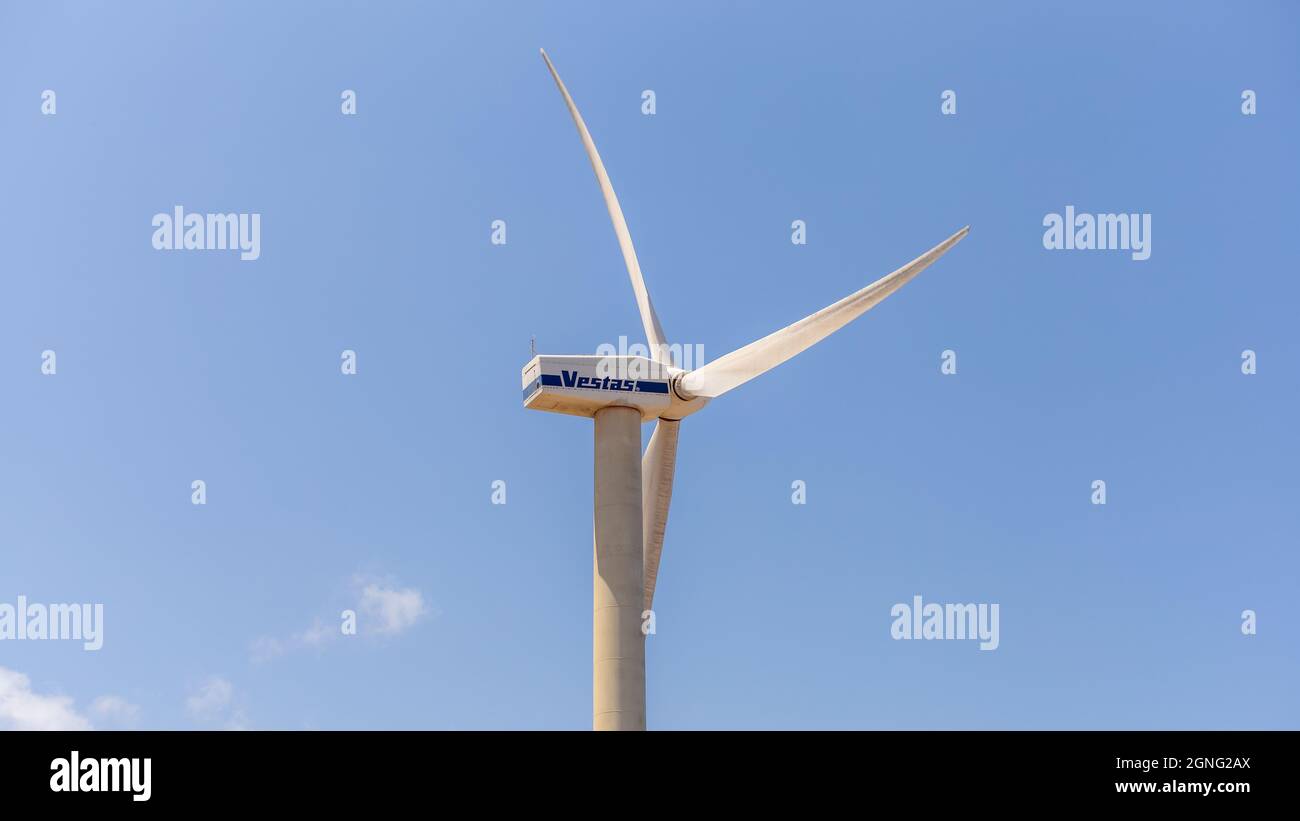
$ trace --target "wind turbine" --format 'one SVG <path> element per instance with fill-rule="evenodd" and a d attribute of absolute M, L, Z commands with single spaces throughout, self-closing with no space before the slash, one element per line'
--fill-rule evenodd
<path fill-rule="evenodd" d="M 714 399 L 797 355 L 874 307 L 939 258 L 969 232 L 967 226 L 902 267 L 820 311 L 692 371 L 678 367 L 647 290 L 624 216 L 596 147 L 578 109 L 545 51 L 540 52 L 569 110 L 597 178 L 629 274 L 648 345 L 649 356 L 534 356 L 522 370 L 524 408 L 594 418 L 593 730 L 645 730 L 645 665 L 643 620 L 653 601 L 672 491 L 680 421 Z M 642 458 L 640 425 L 655 419 L 654 431 Z"/>

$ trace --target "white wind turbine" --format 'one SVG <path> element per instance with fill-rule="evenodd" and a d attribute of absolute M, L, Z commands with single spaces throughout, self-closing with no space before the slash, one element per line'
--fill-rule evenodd
<path fill-rule="evenodd" d="M 677 367 L 646 288 L 626 222 L 600 156 L 572 98 L 543 49 L 542 55 L 575 123 L 605 201 L 631 281 L 651 356 L 534 356 L 523 370 L 523 399 L 525 408 L 595 418 L 594 502 L 593 729 L 640 730 L 646 727 L 643 617 L 653 600 L 672 491 L 680 420 L 720 396 L 802 352 L 874 307 L 945 253 L 969 232 L 965 227 L 913 261 L 826 308 L 690 372 Z M 641 456 L 641 422 L 658 420 L 645 453 Z"/>

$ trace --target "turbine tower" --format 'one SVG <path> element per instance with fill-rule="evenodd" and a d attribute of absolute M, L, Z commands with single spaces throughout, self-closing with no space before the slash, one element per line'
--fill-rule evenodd
<path fill-rule="evenodd" d="M 569 110 L 599 184 L 629 274 L 648 345 L 649 356 L 534 356 L 523 369 L 524 408 L 594 418 L 593 730 L 645 730 L 645 651 L 641 620 L 653 601 L 672 491 L 680 421 L 718 397 L 804 351 L 875 306 L 939 258 L 969 232 L 967 226 L 902 267 L 820 311 L 692 371 L 678 367 L 648 293 L 623 214 L 599 154 L 578 109 L 544 50 L 540 52 Z M 640 426 L 654 419 L 656 428 L 642 457 Z"/>

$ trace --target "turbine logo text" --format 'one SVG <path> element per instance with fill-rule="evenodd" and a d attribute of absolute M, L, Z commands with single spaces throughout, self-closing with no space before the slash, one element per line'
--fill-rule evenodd
<path fill-rule="evenodd" d="M 602 390 L 623 391 L 646 390 L 642 385 L 641 381 L 634 379 L 611 379 L 608 375 L 602 378 L 579 376 L 577 371 L 562 370 L 561 381 L 564 387 L 588 388 Z"/>

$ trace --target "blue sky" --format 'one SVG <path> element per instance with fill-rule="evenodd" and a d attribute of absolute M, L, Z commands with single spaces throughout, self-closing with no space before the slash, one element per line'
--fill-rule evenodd
<path fill-rule="evenodd" d="M 546 47 L 582 110 L 617 189 L 665 332 L 715 358 L 839 299 L 970 224 L 968 239 L 858 323 L 685 420 L 648 656 L 648 724 L 661 728 L 1297 728 L 1300 679 L 1297 278 L 1298 9 L 1289 3 L 890 4 L 661 4 L 652 9 L 589 4 L 19 4 L 0 10 L 0 242 L 0 602 L 103 602 L 104 649 L 63 641 L 0 642 L 10 726 L 19 707 L 99 727 L 589 728 L 591 692 L 591 423 L 521 409 L 519 373 L 530 352 L 586 353 L 641 328 L 614 236 L 578 138 L 536 49 Z M 192 211 L 261 213 L 261 257 L 153 250 L 151 218 L 179 204 Z M 890 607 L 920 593 L 926 601 L 999 603 L 1001 645 L 890 639 Z M 1152 254 L 1044 250 L 1042 219 L 1065 209 L 1152 214 Z M 360 635 L 319 640 L 344 608 L 361 608 Z M 357 116 L 340 114 L 341 90 L 357 91 Z M 957 351 L 958 373 L 939 374 L 942 350 Z M 342 350 L 357 351 L 358 374 L 340 374 Z M 488 242 L 494 219 L 507 221 L 507 245 Z M 807 221 L 807 245 L 790 243 L 792 220 Z M 57 375 L 41 375 L 41 351 L 57 352 Z M 207 505 L 191 505 L 192 480 L 207 482 Z M 1257 611 L 1258 634 L 1242 635 L 1242 610 Z M 1256 91 L 1258 114 L 1241 114 L 1242 89 Z M 1257 352 L 1258 374 L 1241 374 L 1242 350 Z M 957 92 L 957 115 L 940 114 L 943 90 Z M 42 90 L 57 92 L 57 114 L 41 115 Z M 1091 504 L 1093 480 L 1107 481 L 1107 505 Z M 807 505 L 791 504 L 792 481 L 807 482 Z M 507 482 L 507 505 L 489 503 L 496 479 Z M 656 114 L 641 114 L 642 90 L 656 91 Z"/>

